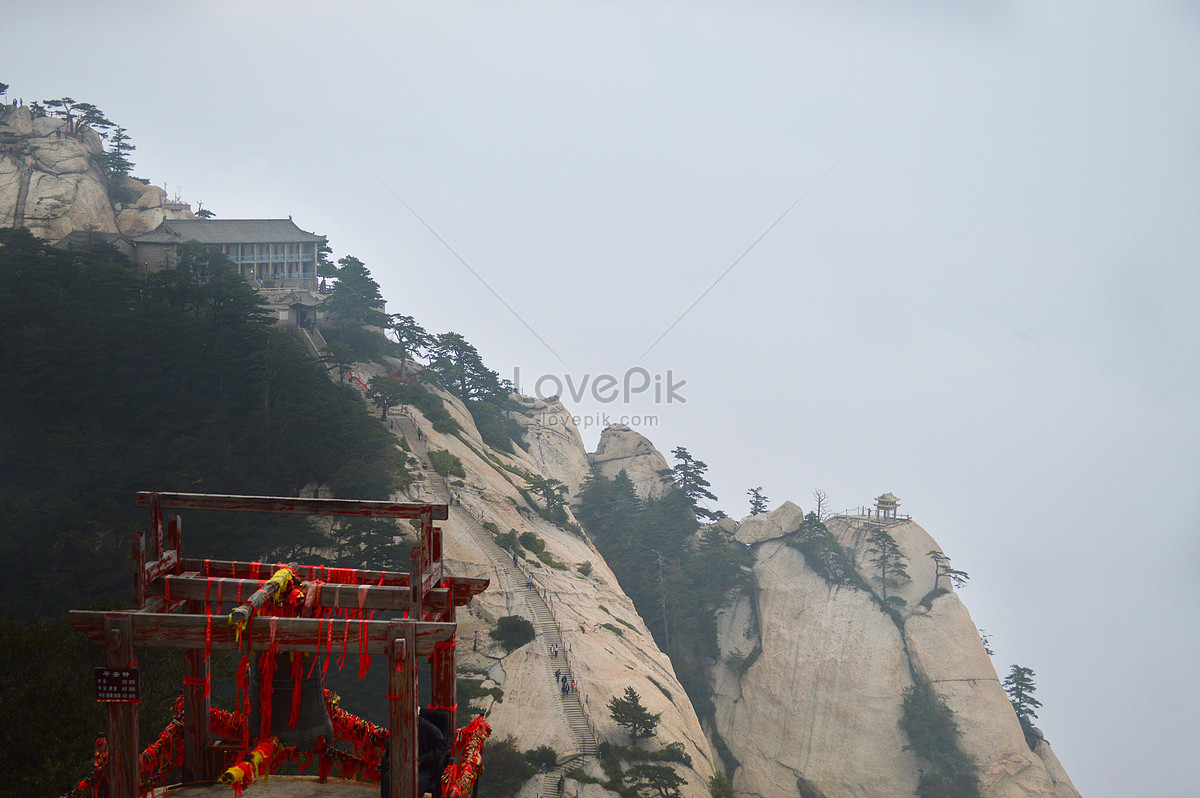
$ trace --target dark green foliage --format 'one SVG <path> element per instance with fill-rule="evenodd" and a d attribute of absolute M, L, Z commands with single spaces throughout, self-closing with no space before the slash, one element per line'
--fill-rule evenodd
<path fill-rule="evenodd" d="M 747 493 L 750 498 L 750 516 L 767 513 L 768 498 L 763 493 L 763 488 L 760 486 L 748 490 Z"/>
<path fill-rule="evenodd" d="M 529 489 L 540 497 L 544 508 L 542 515 L 552 523 L 559 525 L 567 524 L 569 519 L 566 510 L 567 486 L 557 479 L 529 475 L 524 478 L 529 484 Z"/>
<path fill-rule="evenodd" d="M 852 562 L 834 537 L 815 513 L 809 512 L 805 517 L 797 532 L 786 540 L 787 544 L 800 551 L 808 565 L 830 585 L 849 586 L 866 591 L 866 586 L 854 568 Z"/>
<path fill-rule="evenodd" d="M 400 404 L 412 405 L 427 419 L 431 422 L 435 430 L 442 433 L 452 433 L 461 428 L 457 421 L 452 417 L 446 409 L 443 399 L 420 385 L 408 383 L 399 383 L 400 388 L 397 394 Z"/>
<path fill-rule="evenodd" d="M 62 795 L 91 769 L 93 744 L 105 727 L 104 706 L 94 701 L 92 668 L 103 664 L 103 650 L 62 620 L 25 622 L 8 615 L 0 616 L 0 702 L 9 721 L 0 727 L 0 767 L 6 775 L 0 796 Z M 147 649 L 139 651 L 141 745 L 148 745 L 170 721 L 173 699 L 182 678 L 182 664 L 178 651 Z M 228 658 L 217 652 L 212 659 L 213 674 L 218 678 L 229 672 Z"/>
<path fill-rule="evenodd" d="M 464 703 L 487 696 L 492 696 L 498 703 L 503 701 L 503 691 L 500 687 L 484 688 L 479 680 L 464 678 L 457 678 L 456 683 L 456 693 L 459 701 Z"/>
<path fill-rule="evenodd" d="M 682 686 L 702 715 L 711 704 L 706 667 L 719 656 L 714 611 L 726 601 L 730 592 L 747 588 L 750 576 L 743 569 L 753 563 L 753 555 L 743 545 L 732 543 L 718 529 L 706 529 L 698 545 L 692 545 L 697 526 L 691 503 L 679 490 L 670 490 L 658 500 L 640 501 L 627 474 L 621 472 L 612 481 L 593 471 L 586 480 L 578 496 L 574 512 L 646 622 L 659 647 L 670 656 Z"/>
<path fill-rule="evenodd" d="M 128 554 L 131 531 L 145 524 L 145 514 L 132 505 L 137 489 L 292 496 L 311 483 L 330 485 L 337 496 L 384 499 L 408 478 L 393 438 L 370 417 L 355 394 L 330 382 L 322 368 L 265 318 L 259 298 L 218 253 L 190 246 L 181 247 L 181 269 L 161 272 L 143 284 L 120 252 L 97 244 L 66 252 L 47 247 L 24 230 L 0 230 L 0 460 L 0 499 L 10 514 L 0 546 L 3 561 L 23 563 L 12 575 L 13 610 L 49 616 L 107 595 L 123 602 L 128 594 Z M 326 541 L 303 517 L 252 518 L 254 534 L 246 534 L 248 518 L 208 513 L 185 518 L 187 554 L 247 560 L 275 559 L 278 552 L 300 545 L 321 545 Z"/>
<path fill-rule="evenodd" d="M 535 554 L 539 554 L 545 550 L 545 542 L 541 538 L 531 531 L 525 531 L 520 534 L 518 540 L 521 546 Z"/>
<path fill-rule="evenodd" d="M 493 448 L 509 453 L 513 453 L 512 443 L 515 442 L 524 449 L 529 448 L 524 439 L 524 428 L 509 417 L 506 411 L 510 401 L 507 397 L 501 398 L 494 397 L 484 400 L 468 400 L 465 404 L 484 442 Z"/>
<path fill-rule="evenodd" d="M 919 606 L 926 609 L 931 609 L 934 601 L 937 598 L 950 592 L 947 588 L 940 587 L 932 590 L 921 599 L 919 603 Z"/>
<path fill-rule="evenodd" d="M 669 477 L 680 493 L 684 496 L 697 517 L 715 521 L 721 516 L 717 513 L 699 505 L 701 500 L 716 501 L 717 497 L 708 490 L 710 484 L 704 475 L 707 470 L 707 464 L 692 457 L 685 447 L 677 447 L 671 452 L 678 462 L 668 471 L 664 472 L 664 476 Z"/>
<path fill-rule="evenodd" d="M 512 615 L 498 618 L 496 629 L 489 631 L 490 636 L 497 641 L 509 652 L 521 647 L 535 638 L 536 632 L 532 623 L 522 616 Z"/>
<path fill-rule="evenodd" d="M 709 780 L 707 784 L 711 798 L 735 798 L 732 782 L 724 773 L 715 773 Z"/>
<path fill-rule="evenodd" d="M 489 740 L 481 751 L 483 770 L 478 786 L 478 795 L 482 798 L 509 798 L 517 793 L 525 782 L 537 773 L 537 769 L 518 749 L 515 738 L 510 735 L 501 740 Z"/>
<path fill-rule="evenodd" d="M 523 755 L 534 767 L 539 767 L 544 764 L 548 770 L 557 764 L 558 754 L 551 746 L 542 745 L 534 749 L 525 751 Z"/>
<path fill-rule="evenodd" d="M 465 471 L 461 461 L 458 457 L 447 450 L 435 450 L 428 453 L 430 462 L 436 472 L 443 476 L 450 476 L 465 477 Z"/>
<path fill-rule="evenodd" d="M 867 551 L 874 554 L 870 561 L 879 568 L 879 577 L 882 587 L 882 599 L 885 609 L 896 602 L 889 602 L 887 591 L 889 579 L 902 578 L 907 578 L 906 559 L 892 535 L 884 527 L 876 527 L 867 538 L 868 546 Z"/>
<path fill-rule="evenodd" d="M 611 623 L 606 622 L 599 625 L 602 627 L 612 632 L 619 636 L 624 636 L 624 631 L 620 628 Z"/>
<path fill-rule="evenodd" d="M 961 751 L 958 742 L 961 733 L 951 711 L 928 684 L 920 683 L 903 691 L 903 714 L 900 723 L 910 742 L 906 747 L 931 764 L 930 768 L 923 776 L 918 786 L 917 795 L 921 798 L 977 798 L 979 786 L 976 766 L 972 758 Z"/>
<path fill-rule="evenodd" d="M 557 570 L 566 570 L 567 568 L 566 564 L 558 560 L 548 551 L 537 552 L 537 557 L 539 561 Z"/>
<path fill-rule="evenodd" d="M 403 384 L 389 376 L 373 376 L 369 382 L 367 395 L 375 406 L 381 409 L 381 419 L 385 418 L 388 410 L 401 404 L 406 393 L 403 389 Z"/>
<path fill-rule="evenodd" d="M 661 713 L 651 713 L 640 703 L 640 696 L 633 687 L 629 686 L 625 689 L 624 696 L 613 696 L 608 704 L 610 714 L 615 722 L 629 730 L 635 742 L 640 738 L 654 737 Z"/>
<path fill-rule="evenodd" d="M 590 776 L 581 768 L 577 767 L 570 770 L 566 773 L 566 778 L 584 784 L 601 784 L 600 780 Z"/>
<path fill-rule="evenodd" d="M 657 751 L 647 751 L 636 747 L 632 747 L 624 751 L 625 757 L 630 760 L 638 761 L 675 762 L 691 767 L 692 759 L 687 752 L 683 743 L 676 741 L 669 744 Z"/>
<path fill-rule="evenodd" d="M 658 688 L 668 700 L 674 703 L 674 700 L 671 693 L 660 683 L 651 676 L 647 675 L 648 680 Z M 617 620 L 632 629 L 635 628 L 623 621 L 618 618 Z"/>
<path fill-rule="evenodd" d="M 582 575 L 586 577 L 591 575 L 593 568 L 591 561 L 587 561 L 580 563 L 576 566 L 576 570 Z"/>
<path fill-rule="evenodd" d="M 510 529 L 508 532 L 502 533 L 495 536 L 495 541 L 498 546 L 507 551 L 511 550 L 516 551 L 521 548 L 518 536 L 515 530 Z"/>
<path fill-rule="evenodd" d="M 422 374 L 422 379 L 433 380 L 463 401 L 478 400 L 505 401 L 511 393 L 510 387 L 500 379 L 497 373 L 487 368 L 477 350 L 458 333 L 450 332 L 435 336 L 431 345 L 429 365 Z"/>
<path fill-rule="evenodd" d="M 1002 683 L 1014 708 L 1031 751 L 1036 748 L 1039 738 L 1031 721 L 1037 717 L 1036 710 L 1043 705 L 1033 695 L 1036 689 L 1032 678 L 1036 675 L 1032 669 L 1014 664 Z"/>
<path fill-rule="evenodd" d="M 625 775 L 626 779 L 637 792 L 644 796 L 659 796 L 659 798 L 679 798 L 680 794 L 679 787 L 688 783 L 670 765 L 637 764 L 630 768 Z"/>
<path fill-rule="evenodd" d="M 939 589 L 940 578 L 948 578 L 956 588 L 961 588 L 970 577 L 965 571 L 953 568 L 950 563 L 950 558 L 938 550 L 931 550 L 926 554 L 935 562 L 935 579 L 934 590 Z"/>

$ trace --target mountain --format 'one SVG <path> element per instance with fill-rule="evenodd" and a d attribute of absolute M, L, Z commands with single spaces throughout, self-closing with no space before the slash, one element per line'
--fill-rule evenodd
<path fill-rule="evenodd" d="M 511 735 L 520 750 L 554 747 L 560 766 L 525 783 L 521 796 L 547 795 L 560 774 L 570 772 L 572 793 L 588 798 L 654 792 L 671 795 L 676 787 L 633 786 L 623 775 L 643 766 L 667 768 L 686 781 L 677 790 L 687 798 L 722 792 L 721 773 L 740 797 L 864 798 L 871 796 L 1073 798 L 1078 795 L 1044 737 L 1019 721 L 964 603 L 927 554 L 941 547 L 913 520 L 863 514 L 819 518 L 788 501 L 765 514 L 699 525 L 661 475 L 670 464 L 646 437 L 623 425 L 604 429 L 595 452 L 587 452 L 567 410 L 559 402 L 514 396 L 503 411 L 518 440 L 510 453 L 486 442 L 466 404 L 437 386 L 426 387 L 454 423 L 428 418 L 414 404 L 383 419 L 387 443 L 417 477 L 393 493 L 394 500 L 446 502 L 445 554 L 452 573 L 490 578 L 492 586 L 461 615 L 457 646 L 464 687 L 460 705 L 488 713 L 499 738 Z M 27 109 L 4 106 L 0 111 L 0 227 L 24 227 L 52 242 L 76 230 L 136 234 L 192 212 L 159 189 L 130 178 L 108 176 L 96 165 L 102 142 L 87 126 L 70 133 L 63 120 L 32 117 Z M 557 480 L 572 498 L 603 482 L 628 490 L 627 516 L 647 523 L 638 534 L 655 535 L 668 521 L 676 558 L 729 555 L 724 565 L 739 578 L 712 596 L 692 597 L 689 640 L 667 639 L 680 623 L 667 604 L 697 579 L 653 538 L 636 539 L 612 517 L 626 556 L 606 561 L 615 544 L 583 526 L 569 505 L 556 515 L 533 486 Z M 608 705 L 629 687 L 659 720 L 655 736 L 635 741 L 613 718 Z M 252 459 L 257 404 L 238 412 L 248 431 L 230 443 L 225 472 Z M 529 620 L 537 636 L 523 645 L 507 646 L 492 634 L 512 615 Z M 876 562 L 881 532 L 891 539 L 907 573 L 881 580 Z M 342 411 L 335 396 L 305 414 L 325 430 Z M 394 370 L 395 364 L 353 363 L 360 385 Z M 41 374 L 66 374 L 60 367 L 30 370 L 24 356 L 12 365 L 29 371 L 28 389 L 46 390 Z M 287 477 L 297 485 L 335 470 L 323 461 Z M 118 521 L 106 519 L 89 535 L 111 539 Z M 46 474 L 60 473 L 51 447 L 42 447 Z M 88 332 L 89 347 L 113 350 L 101 332 Z M 177 346 L 169 334 L 155 334 L 146 346 Z M 555 673 L 577 686 L 564 694 Z M 47 414 L 55 408 L 44 402 L 26 404 Z M 232 425 L 222 417 L 208 426 L 218 430 Z M 13 464 L 25 455 L 11 444 Z M 294 433 L 278 433 L 277 448 Z M 289 399 L 307 400 L 307 388 Z"/>

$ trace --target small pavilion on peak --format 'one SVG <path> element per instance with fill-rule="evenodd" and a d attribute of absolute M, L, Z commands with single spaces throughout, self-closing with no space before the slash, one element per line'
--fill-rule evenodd
<path fill-rule="evenodd" d="M 887 492 L 875 498 L 875 505 L 877 517 L 882 520 L 886 518 L 897 519 L 899 501 L 897 497 L 891 493 Z"/>

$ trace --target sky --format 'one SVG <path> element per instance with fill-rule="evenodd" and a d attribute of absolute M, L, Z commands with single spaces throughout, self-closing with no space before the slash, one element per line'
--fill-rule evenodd
<path fill-rule="evenodd" d="M 372 269 L 393 312 L 413 315 L 431 332 L 461 332 L 502 376 L 548 396 L 559 384 L 591 450 L 605 422 L 629 423 L 666 454 L 679 445 L 707 464 L 718 507 L 737 518 L 748 514 L 748 488 L 809 508 L 819 487 L 835 510 L 860 506 L 889 490 L 971 578 L 961 597 L 991 638 L 998 672 L 1015 663 L 1035 669 L 1040 725 L 1083 796 L 1194 796 L 1200 777 L 1200 624 L 1200 3 L 1178 2 L 738 2 L 531 2 L 516 3 L 7 3 L 0 77 L 25 102 L 68 95 L 94 103 L 131 134 L 136 173 L 225 218 L 291 217 Z"/>

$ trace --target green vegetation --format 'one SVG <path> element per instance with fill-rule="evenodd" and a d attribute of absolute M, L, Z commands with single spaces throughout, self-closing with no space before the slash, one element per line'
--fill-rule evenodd
<path fill-rule="evenodd" d="M 498 373 L 488 368 L 475 348 L 460 333 L 446 332 L 432 337 L 428 343 L 429 365 L 421 374 L 422 380 L 438 384 L 461 400 L 469 411 L 484 442 L 497 450 L 513 453 L 512 440 L 523 446 L 524 429 L 507 416 L 511 401 L 512 385 L 508 382 L 500 379 Z"/>
<path fill-rule="evenodd" d="M 895 596 L 889 597 L 887 591 L 889 578 L 907 578 L 907 561 L 894 538 L 884 527 L 877 527 L 871 531 L 867 539 L 868 547 L 867 552 L 874 554 L 870 561 L 879 568 L 879 577 L 882 587 L 882 599 L 885 609 L 889 609 L 893 606 L 904 606 L 904 599 Z"/>
<path fill-rule="evenodd" d="M 978 770 L 972 758 L 961 750 L 958 742 L 961 732 L 952 712 L 928 684 L 919 683 L 903 691 L 903 715 L 899 723 L 911 742 L 906 747 L 931 764 L 930 768 L 922 773 L 917 790 L 918 798 L 979 798 Z"/>
<path fill-rule="evenodd" d="M 606 622 L 600 624 L 601 627 L 607 629 L 612 632 L 619 636 L 624 636 L 624 631 L 620 628 L 611 623 Z"/>
<path fill-rule="evenodd" d="M 558 560 L 548 551 L 542 551 L 537 554 L 537 559 L 554 569 L 559 570 L 567 570 L 568 566 L 564 563 Z"/>
<path fill-rule="evenodd" d="M 579 492 L 575 513 L 650 629 L 659 648 L 669 655 L 683 687 L 701 716 L 712 712 L 706 668 L 721 656 L 716 641 L 715 610 L 729 598 L 731 591 L 745 590 L 749 584 L 748 568 L 754 557 L 745 547 L 730 541 L 719 529 L 705 529 L 697 546 L 692 543 L 697 524 L 692 503 L 680 490 L 668 490 L 661 498 L 642 502 L 625 472 L 610 480 L 593 471 Z"/>
<path fill-rule="evenodd" d="M 522 547 L 535 554 L 541 554 L 545 549 L 545 542 L 532 531 L 526 531 L 521 533 L 518 539 Z"/>
<path fill-rule="evenodd" d="M 953 568 L 950 563 L 950 558 L 938 550 L 931 550 L 926 554 L 935 562 L 935 578 L 934 591 L 939 590 L 939 580 L 944 577 L 949 579 L 956 588 L 962 588 L 969 577 L 965 571 Z"/>
<path fill-rule="evenodd" d="M 786 540 L 787 545 L 799 550 L 810 567 L 829 584 L 837 586 L 848 586 L 865 591 L 870 592 L 865 583 L 856 571 L 850 558 L 824 524 L 815 513 L 809 512 L 805 517 L 796 533 Z"/>
<path fill-rule="evenodd" d="M 484 688 L 481 681 L 462 677 L 456 679 L 456 690 L 459 701 L 465 703 L 485 697 L 490 696 L 498 702 L 502 702 L 504 693 L 500 687 Z"/>
<path fill-rule="evenodd" d="M 435 450 L 429 452 L 428 455 L 431 465 L 437 473 L 443 476 L 450 476 L 465 477 L 465 471 L 461 460 L 455 455 L 446 450 Z"/>
<path fill-rule="evenodd" d="M 557 764 L 558 754 L 551 746 L 542 745 L 534 749 L 524 752 L 525 758 L 535 767 L 540 767 L 545 764 L 547 770 L 553 767 Z"/>
<path fill-rule="evenodd" d="M 509 652 L 521 647 L 535 638 L 536 632 L 532 622 L 521 616 L 511 615 L 498 618 L 497 627 L 489 632 L 490 636 L 497 641 Z"/>
<path fill-rule="evenodd" d="M 1033 678 L 1036 674 L 1032 669 L 1013 664 L 1009 674 L 1003 679 L 1003 685 L 1014 708 L 1028 744 L 1031 750 L 1035 749 L 1039 739 L 1031 721 L 1037 717 L 1036 710 L 1043 705 L 1033 696 L 1036 689 Z"/>
<path fill-rule="evenodd" d="M 525 480 L 529 483 L 529 489 L 542 499 L 544 517 L 552 523 L 563 526 L 569 522 L 566 507 L 567 486 L 557 479 L 528 475 Z"/>
<path fill-rule="evenodd" d="M 682 764 L 688 767 L 692 767 L 692 759 L 687 752 L 683 743 L 677 741 L 668 744 L 663 748 L 657 751 L 648 751 L 634 746 L 623 751 L 625 758 L 636 761 L 675 762 Z"/>
<path fill-rule="evenodd" d="M 760 486 L 748 490 L 747 493 L 750 498 L 750 515 L 752 516 L 767 513 L 768 498 L 763 494 L 763 488 Z"/>
<path fill-rule="evenodd" d="M 321 367 L 265 316 L 259 298 L 221 255 L 197 246 L 181 246 L 180 267 L 141 281 L 122 254 L 98 243 L 66 252 L 47 247 L 23 229 L 0 230 L 0 414 L 0 497 L 11 513 L 0 546 L 5 561 L 23 563 L 12 575 L 10 608 L 22 614 L 57 615 L 69 607 L 106 597 L 127 600 L 129 535 L 146 520 L 133 501 L 137 489 L 292 496 L 312 483 L 328 486 L 336 496 L 383 499 L 410 479 L 394 440 L 368 413 L 355 393 L 332 384 Z M 283 559 L 298 546 L 325 546 L 325 536 L 301 517 L 281 516 L 256 520 L 253 536 L 245 534 L 245 520 L 208 512 L 184 519 L 189 556 L 252 560 Z"/>
<path fill-rule="evenodd" d="M 667 765 L 637 764 L 628 770 L 625 776 L 635 791 L 644 796 L 659 796 L 659 798 L 679 798 L 680 792 L 679 787 L 688 783 L 671 767 Z"/>
<path fill-rule="evenodd" d="M 576 565 L 576 569 L 580 574 L 586 577 L 591 575 L 593 568 L 591 561 L 585 561 Z"/>
<path fill-rule="evenodd" d="M 709 780 L 707 784 L 711 798 L 735 798 L 732 782 L 724 773 L 715 773 Z"/>
<path fill-rule="evenodd" d="M 492 739 L 485 744 L 481 752 L 483 771 L 478 783 L 478 797 L 483 798 L 510 798 L 518 792 L 523 784 L 537 773 L 537 769 L 520 751 L 513 736 L 509 735 L 501 740 Z"/>
<path fill-rule="evenodd" d="M 668 477 L 687 502 L 696 517 L 714 521 L 724 515 L 718 511 L 713 511 L 699 505 L 702 500 L 717 501 L 717 497 L 708 490 L 710 484 L 704 476 L 707 469 L 707 464 L 692 457 L 685 447 L 677 447 L 671 451 L 677 462 L 671 469 L 663 472 L 663 477 Z"/>
<path fill-rule="evenodd" d="M 662 713 L 651 713 L 640 703 L 640 696 L 631 685 L 626 688 L 623 696 L 615 696 L 610 699 L 608 706 L 612 719 L 618 724 L 628 729 L 635 743 L 639 738 L 647 738 L 655 736 L 655 731 Z"/>

